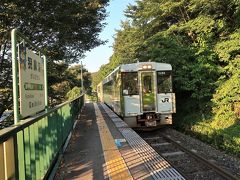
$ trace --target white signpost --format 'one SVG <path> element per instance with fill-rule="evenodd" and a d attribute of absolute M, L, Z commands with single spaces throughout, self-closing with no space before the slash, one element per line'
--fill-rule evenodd
<path fill-rule="evenodd" d="M 27 38 L 22 34 L 15 29 L 13 29 L 11 33 L 12 53 L 13 92 L 13 99 L 14 119 L 14 123 L 17 124 L 19 120 L 25 117 L 33 115 L 45 109 L 46 111 L 48 108 L 48 103 L 47 80 L 47 65 L 46 56 L 43 54 L 41 49 L 36 46 Z"/>
<path fill-rule="evenodd" d="M 19 46 L 19 79 L 20 104 L 20 114 L 22 118 L 31 115 L 35 114 L 35 113 L 45 109 L 45 105 L 44 78 L 44 60 L 40 56 L 36 54 L 32 51 L 22 46 Z"/>

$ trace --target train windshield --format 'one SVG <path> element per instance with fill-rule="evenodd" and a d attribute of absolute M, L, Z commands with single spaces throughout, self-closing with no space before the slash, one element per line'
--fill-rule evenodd
<path fill-rule="evenodd" d="M 123 91 L 123 95 L 137 95 L 139 94 L 138 85 L 138 76 L 137 72 L 126 72 L 122 73 L 122 83 Z"/>
<path fill-rule="evenodd" d="M 157 84 L 158 94 L 161 93 L 167 93 L 172 92 L 172 86 L 171 75 L 171 71 L 158 71 L 157 74 Z"/>

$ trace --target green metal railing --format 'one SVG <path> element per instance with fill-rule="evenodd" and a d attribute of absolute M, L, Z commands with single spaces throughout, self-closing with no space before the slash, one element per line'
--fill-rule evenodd
<path fill-rule="evenodd" d="M 62 149 L 65 142 L 73 127 L 76 118 L 84 104 L 84 95 L 81 95 L 80 97 L 57 106 L 54 108 L 41 113 L 33 117 L 21 121 L 16 125 L 0 130 L 0 179 L 43 179 L 48 176 L 58 156 L 62 153 Z"/>

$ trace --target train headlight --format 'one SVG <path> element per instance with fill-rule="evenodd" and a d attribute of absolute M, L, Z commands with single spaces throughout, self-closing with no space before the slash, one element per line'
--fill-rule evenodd
<path fill-rule="evenodd" d="M 143 69 L 147 69 L 147 65 L 143 65 L 142 67 Z"/>
<path fill-rule="evenodd" d="M 152 69 L 152 65 L 144 65 L 143 64 L 142 69 Z"/>

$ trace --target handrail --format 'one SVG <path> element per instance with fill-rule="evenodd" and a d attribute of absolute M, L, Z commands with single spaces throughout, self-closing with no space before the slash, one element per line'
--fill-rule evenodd
<path fill-rule="evenodd" d="M 53 108 L 44 111 L 34 116 L 21 121 L 16 124 L 4 129 L 0 130 L 0 167 L 3 168 L 0 172 L 0 179 L 47 179 L 57 159 L 62 152 L 64 145 L 72 130 L 79 114 L 84 104 L 84 94 L 81 95 L 72 100 L 63 103 Z"/>
<path fill-rule="evenodd" d="M 0 130 L 0 144 L 8 139 L 11 135 L 20 131 L 41 119 L 52 113 L 56 111 L 62 107 L 67 104 L 69 104 L 81 97 L 85 95 L 83 94 L 81 94 L 81 95 L 72 100 L 68 101 L 65 102 L 54 107 L 55 108 L 48 109 L 38 114 L 33 117 L 30 117 L 26 119 L 20 121 L 17 125 L 13 125 Z"/>

